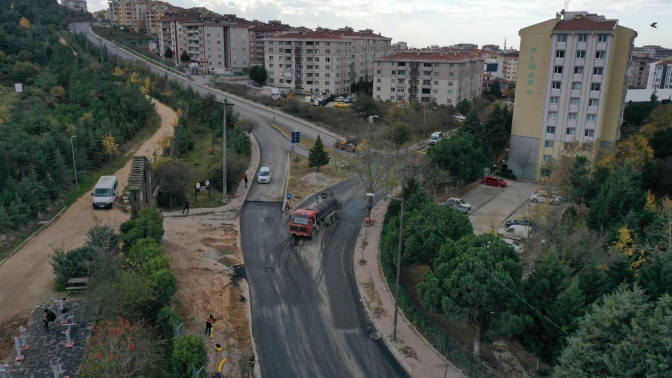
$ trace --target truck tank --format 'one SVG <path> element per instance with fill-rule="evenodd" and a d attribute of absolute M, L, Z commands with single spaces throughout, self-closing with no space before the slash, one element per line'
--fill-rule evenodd
<path fill-rule="evenodd" d="M 323 198 L 320 203 L 311 207 L 310 210 L 315 211 L 317 220 L 319 220 L 326 215 L 337 208 L 338 202 L 333 198 Z"/>

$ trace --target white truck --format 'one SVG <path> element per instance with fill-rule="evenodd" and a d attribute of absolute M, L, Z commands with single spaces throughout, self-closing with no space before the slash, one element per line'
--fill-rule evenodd
<path fill-rule="evenodd" d="M 281 98 L 281 94 L 279 90 L 277 88 L 269 87 L 263 87 L 262 89 L 261 96 L 270 98 L 275 101 L 279 100 Z"/>
<path fill-rule="evenodd" d="M 119 187 L 118 181 L 116 176 L 101 176 L 95 187 L 94 191 L 92 192 L 93 202 L 93 208 L 108 208 L 112 209 L 114 203 L 118 197 Z"/>
<path fill-rule="evenodd" d="M 226 73 L 226 69 L 212 68 L 210 68 L 210 74 L 219 75 L 224 75 Z"/>

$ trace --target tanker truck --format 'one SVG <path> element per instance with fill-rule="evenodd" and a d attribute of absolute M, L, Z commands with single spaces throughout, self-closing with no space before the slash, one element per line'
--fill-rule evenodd
<path fill-rule="evenodd" d="M 290 233 L 295 237 L 308 237 L 312 239 L 315 234 L 321 228 L 329 225 L 335 222 L 341 209 L 342 204 L 333 198 L 333 193 L 332 196 L 322 193 L 318 200 L 310 205 L 303 209 L 298 209 L 293 212 L 290 223 Z"/>

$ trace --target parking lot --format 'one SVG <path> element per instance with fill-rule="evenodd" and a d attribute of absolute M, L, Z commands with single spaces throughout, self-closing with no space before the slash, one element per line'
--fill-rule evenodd
<path fill-rule="evenodd" d="M 478 234 L 494 230 L 503 227 L 504 223 L 507 219 L 515 218 L 519 213 L 521 218 L 526 208 L 524 205 L 528 202 L 530 194 L 541 185 L 536 183 L 508 180 L 506 188 L 499 188 L 491 186 L 481 185 L 464 194 L 461 198 L 472 205 L 471 210 L 468 215 L 472 223 L 475 233 Z"/>

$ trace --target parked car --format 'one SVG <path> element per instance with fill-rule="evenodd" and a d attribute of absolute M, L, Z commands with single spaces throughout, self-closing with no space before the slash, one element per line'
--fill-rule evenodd
<path fill-rule="evenodd" d="M 258 175 L 258 180 L 257 178 L 258 183 L 270 183 L 271 176 L 269 167 L 261 167 L 259 172 Z"/>
<path fill-rule="evenodd" d="M 507 220 L 505 223 L 505 227 L 509 227 L 513 225 L 519 225 L 524 226 L 533 227 L 536 225 L 532 221 L 526 218 L 522 218 L 522 219 L 511 220 Z"/>
<path fill-rule="evenodd" d="M 448 198 L 446 201 L 446 203 L 455 204 L 464 207 L 468 210 L 471 210 L 472 205 L 466 202 L 459 198 Z"/>
<path fill-rule="evenodd" d="M 467 118 L 466 117 L 458 113 L 459 114 L 454 115 L 454 119 L 458 120 L 459 121 L 463 121 Z"/>
<path fill-rule="evenodd" d="M 508 227 L 502 228 L 497 231 L 497 235 L 506 238 L 516 240 L 528 239 L 531 231 L 529 227 L 517 225 L 513 225 Z"/>
<path fill-rule="evenodd" d="M 343 102 L 335 102 L 334 105 L 334 107 L 339 108 L 348 108 L 349 106 L 349 105 Z"/>
<path fill-rule="evenodd" d="M 539 203 L 549 203 L 555 205 L 560 205 L 562 202 L 562 197 L 555 195 L 549 195 L 546 193 L 542 191 L 541 191 L 537 193 L 533 193 L 530 195 L 530 199 L 532 202 Z"/>
<path fill-rule="evenodd" d="M 500 187 L 505 187 L 507 186 L 506 182 L 502 179 L 495 176 L 486 176 L 482 179 L 481 183 L 485 185 L 495 186 Z"/>
<path fill-rule="evenodd" d="M 439 142 L 444 137 L 442 132 L 435 132 L 431 134 L 429 141 L 429 145 L 433 145 Z"/>
<path fill-rule="evenodd" d="M 352 96 L 348 96 L 344 98 L 343 102 L 346 103 L 351 103 L 353 102 L 353 98 Z"/>
<path fill-rule="evenodd" d="M 519 241 L 511 239 L 506 238 L 501 240 L 503 241 L 511 246 L 517 254 L 521 254 L 524 252 L 524 248 L 522 244 Z"/>
<path fill-rule="evenodd" d="M 255 82 L 254 82 L 251 84 L 255 87 L 260 88 L 261 86 L 259 83 Z"/>
<path fill-rule="evenodd" d="M 458 204 L 447 202 L 443 202 L 439 204 L 442 205 L 446 205 L 463 213 L 463 214 L 467 214 L 469 210 L 469 209 L 465 207 Z"/>
<path fill-rule="evenodd" d="M 345 97 L 341 96 L 337 97 L 335 101 L 338 102 L 343 102 L 345 101 Z"/>

